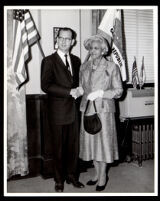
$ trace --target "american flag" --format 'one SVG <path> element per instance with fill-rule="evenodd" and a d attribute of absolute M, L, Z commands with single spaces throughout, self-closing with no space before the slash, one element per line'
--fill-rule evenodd
<path fill-rule="evenodd" d="M 122 19 L 121 14 L 122 10 L 118 9 L 108 9 L 105 13 L 103 18 L 98 28 L 98 34 L 102 35 L 103 37 L 107 39 L 110 44 L 112 49 L 112 53 L 111 56 L 113 60 L 119 67 L 121 72 L 122 80 L 125 81 L 127 80 L 126 69 L 123 50 L 124 49 L 123 46 L 122 27 Z"/>
<path fill-rule="evenodd" d="M 26 79 L 27 78 L 25 66 L 27 59 L 28 61 L 30 51 L 29 48 L 32 44 L 39 40 L 39 35 L 36 29 L 35 25 L 33 21 L 30 13 L 29 10 L 13 10 L 13 52 L 12 63 L 14 71 L 16 75 L 16 80 L 18 84 L 18 87 L 20 87 Z"/>
<path fill-rule="evenodd" d="M 140 78 L 140 82 L 141 88 L 144 84 L 146 79 L 146 76 L 144 64 L 144 57 L 143 55 L 142 62 L 140 73 L 139 80 Z"/>
<path fill-rule="evenodd" d="M 134 58 L 134 60 L 132 70 L 132 83 L 134 88 L 136 88 L 138 83 L 139 83 L 139 80 L 137 67 L 136 58 Z"/>

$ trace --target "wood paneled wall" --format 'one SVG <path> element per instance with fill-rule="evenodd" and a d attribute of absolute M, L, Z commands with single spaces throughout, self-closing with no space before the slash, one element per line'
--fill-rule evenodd
<path fill-rule="evenodd" d="M 27 117 L 27 125 L 28 143 L 28 147 L 29 167 L 30 175 L 32 176 L 40 174 L 45 177 L 49 177 L 53 174 L 52 168 L 53 166 L 51 154 L 52 145 L 51 138 L 51 134 L 49 131 L 48 121 L 47 114 L 47 95 L 43 94 L 44 95 L 27 95 L 26 97 Z"/>

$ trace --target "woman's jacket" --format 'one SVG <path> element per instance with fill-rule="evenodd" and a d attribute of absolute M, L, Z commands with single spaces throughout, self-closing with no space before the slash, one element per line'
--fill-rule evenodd
<path fill-rule="evenodd" d="M 80 85 L 84 90 L 84 94 L 82 98 L 80 107 L 80 111 L 84 112 L 86 107 L 87 99 L 88 94 L 97 90 L 102 89 L 104 92 L 103 98 L 97 98 L 95 101 L 98 113 L 105 112 L 115 112 L 115 104 L 114 99 L 120 98 L 123 92 L 121 77 L 119 68 L 114 62 L 108 61 L 104 58 L 102 58 L 97 68 L 94 68 L 91 60 L 89 60 L 83 64 L 81 65 L 80 72 Z M 88 108 L 88 113 L 94 113 L 93 103 Z"/>

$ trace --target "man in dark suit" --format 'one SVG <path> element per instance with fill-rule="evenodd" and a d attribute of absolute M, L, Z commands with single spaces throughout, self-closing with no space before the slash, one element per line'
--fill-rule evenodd
<path fill-rule="evenodd" d="M 78 57 L 70 53 L 70 51 L 75 42 L 76 33 L 72 29 L 64 27 L 66 28 L 60 28 L 57 36 L 57 40 L 58 50 L 50 56 L 45 57 L 42 61 L 41 87 L 44 92 L 48 94 L 48 113 L 49 125 L 52 133 L 53 141 L 51 142 L 53 145 L 54 177 L 55 183 L 55 190 L 58 192 L 63 192 L 65 179 L 68 184 L 71 183 L 74 187 L 81 188 L 85 186 L 78 181 L 77 174 L 77 166 L 79 146 L 79 132 L 78 117 L 77 98 L 83 94 L 83 89 L 79 87 L 79 68 L 81 63 Z"/>

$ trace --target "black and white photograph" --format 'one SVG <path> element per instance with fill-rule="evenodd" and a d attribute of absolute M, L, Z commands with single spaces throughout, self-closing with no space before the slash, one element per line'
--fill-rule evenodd
<path fill-rule="evenodd" d="M 150 5 L 136 6 L 125 6 L 4 6 L 4 134 L 4 179 L 4 196 L 10 197 L 15 196 L 126 196 L 158 196 L 158 132 L 157 127 L 158 109 L 158 7 Z"/>

